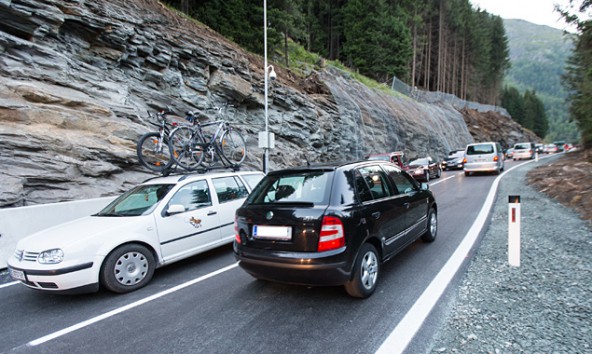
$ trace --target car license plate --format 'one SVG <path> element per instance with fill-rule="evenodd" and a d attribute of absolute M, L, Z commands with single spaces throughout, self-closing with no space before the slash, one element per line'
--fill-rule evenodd
<path fill-rule="evenodd" d="M 13 279 L 22 281 L 26 281 L 25 273 L 22 271 L 9 268 L 9 270 L 10 274 Z"/>
<path fill-rule="evenodd" d="M 253 225 L 253 237 L 261 239 L 286 240 L 290 240 L 292 232 L 292 226 L 273 226 Z"/>

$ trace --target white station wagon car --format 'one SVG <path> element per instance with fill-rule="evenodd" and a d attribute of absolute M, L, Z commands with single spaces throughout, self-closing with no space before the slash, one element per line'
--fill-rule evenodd
<path fill-rule="evenodd" d="M 156 268 L 160 267 L 234 241 L 234 215 L 252 189 L 264 176 L 262 172 L 243 171 L 200 175 L 181 175 L 155 178 L 145 182 L 120 196 L 98 213 L 41 231 L 24 238 L 18 242 L 14 256 L 9 258 L 8 266 L 11 277 L 34 289 L 70 293 L 95 292 L 100 286 L 117 293 L 125 293 L 142 287 L 150 281 Z"/>

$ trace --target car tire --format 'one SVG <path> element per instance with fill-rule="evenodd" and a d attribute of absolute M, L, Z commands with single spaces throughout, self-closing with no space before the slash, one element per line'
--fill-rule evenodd
<path fill-rule="evenodd" d="M 432 242 L 436 239 L 437 233 L 437 213 L 435 209 L 434 208 L 430 208 L 427 217 L 428 222 L 427 226 L 427 230 L 421 237 L 422 241 L 428 243 Z"/>
<path fill-rule="evenodd" d="M 466 171 L 464 172 L 465 176 L 469 176 L 472 174 L 470 172 Z"/>
<path fill-rule="evenodd" d="M 429 171 L 430 170 L 426 171 L 425 172 L 424 178 L 426 183 L 430 181 L 430 176 Z"/>
<path fill-rule="evenodd" d="M 112 251 L 106 258 L 102 265 L 100 273 L 100 284 L 110 291 L 117 293 L 125 293 L 133 291 L 143 287 L 150 281 L 154 273 L 155 267 L 155 260 L 152 252 L 142 245 L 136 244 L 127 244 L 119 247 Z"/>
<path fill-rule="evenodd" d="M 360 249 L 354 265 L 354 269 L 352 279 L 347 282 L 344 286 L 346 291 L 350 296 L 358 298 L 366 298 L 373 294 L 376 288 L 380 269 L 380 263 L 378 253 L 375 247 L 369 243 L 364 243 Z"/>

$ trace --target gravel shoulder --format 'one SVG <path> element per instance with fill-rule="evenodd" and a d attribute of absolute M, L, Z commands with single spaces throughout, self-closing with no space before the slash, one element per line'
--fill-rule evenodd
<path fill-rule="evenodd" d="M 527 185 L 527 173 L 533 169 L 538 170 L 556 162 L 556 157 L 527 164 L 512 171 L 502 179 L 488 230 L 481 241 L 480 246 L 455 292 L 450 309 L 430 348 L 430 353 L 592 353 L 592 258 L 592 230 L 590 222 L 579 217 L 577 213 L 541 192 L 537 185 Z M 508 195 L 521 195 L 521 267 L 511 267 L 508 263 Z M 585 183 L 589 189 L 590 181 L 579 181 Z"/>

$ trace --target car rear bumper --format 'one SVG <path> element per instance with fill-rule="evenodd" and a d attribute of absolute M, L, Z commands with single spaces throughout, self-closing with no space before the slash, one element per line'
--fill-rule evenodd
<path fill-rule="evenodd" d="M 501 169 L 501 166 L 497 164 L 499 163 L 493 162 L 486 162 L 482 163 L 466 163 L 463 168 L 465 172 L 490 172 L 497 171 Z"/>
<path fill-rule="evenodd" d="M 336 286 L 345 284 L 350 278 L 351 272 L 351 266 L 343 259 L 344 255 L 343 248 L 338 254 L 334 251 L 318 253 L 279 252 L 275 250 L 272 257 L 265 251 L 253 249 L 241 249 L 237 251 L 235 246 L 235 257 L 239 262 L 239 266 L 247 272 L 257 278 L 278 282 L 302 285 L 317 286 Z"/>

